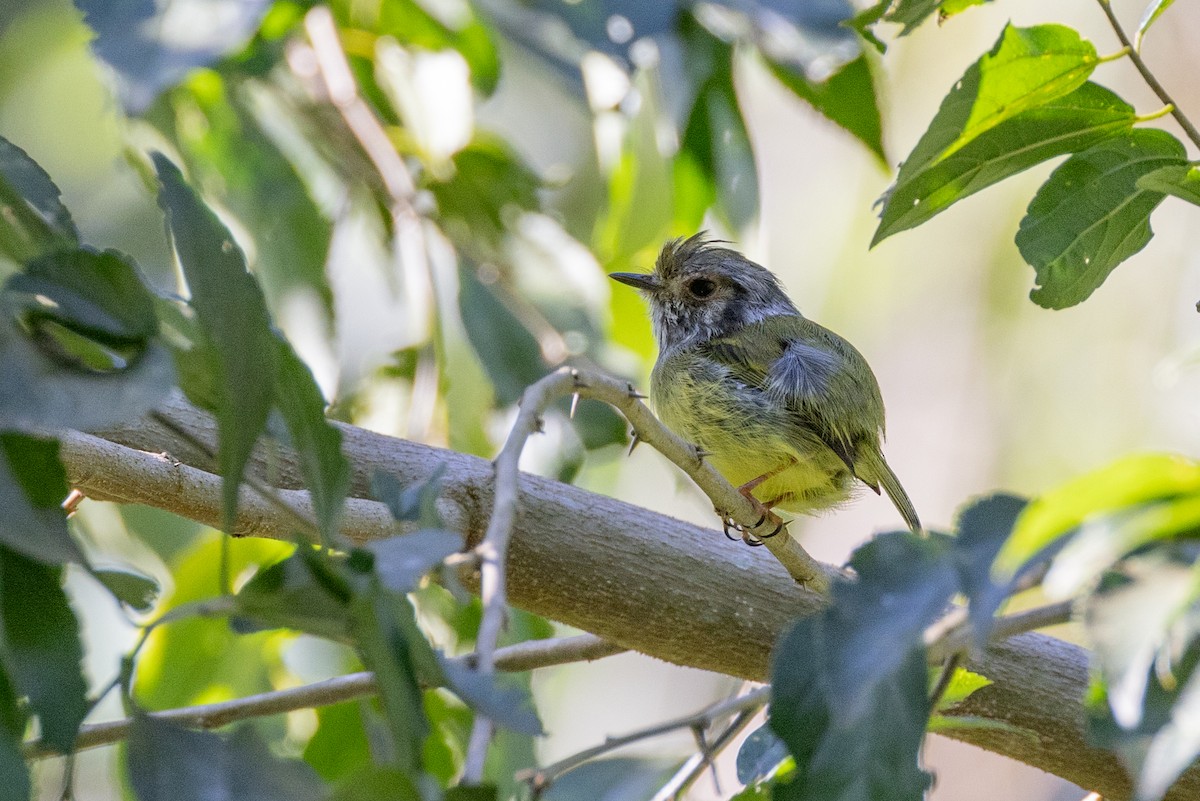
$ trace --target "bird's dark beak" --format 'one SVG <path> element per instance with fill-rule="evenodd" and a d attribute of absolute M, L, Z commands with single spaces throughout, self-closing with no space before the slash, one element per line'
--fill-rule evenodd
<path fill-rule="evenodd" d="M 616 272 L 609 274 L 609 277 L 621 283 L 646 291 L 655 292 L 662 288 L 652 274 L 626 273 Z"/>

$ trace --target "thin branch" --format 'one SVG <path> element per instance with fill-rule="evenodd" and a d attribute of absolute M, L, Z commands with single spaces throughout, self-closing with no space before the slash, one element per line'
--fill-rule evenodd
<path fill-rule="evenodd" d="M 584 750 L 542 768 L 518 772 L 515 777 L 519 781 L 527 782 L 536 790 L 543 789 L 588 761 L 635 742 L 683 729 L 707 728 L 719 719 L 748 711 L 756 712 L 768 702 L 771 690 L 770 686 L 763 686 L 742 695 L 724 699 L 713 704 L 698 712 L 639 730 L 623 736 L 607 738 L 603 743 Z"/>
<path fill-rule="evenodd" d="M 294 688 L 273 691 L 228 701 L 149 713 L 150 716 L 195 728 L 208 729 L 218 728 L 237 721 L 340 703 L 374 695 L 378 690 L 374 674 L 370 672 L 358 672 Z M 590 661 L 619 653 L 625 649 L 591 635 L 586 634 L 561 638 L 527 642 L 497 650 L 495 657 L 495 669 L 506 672 L 517 672 L 581 661 Z M 81 726 L 75 745 L 75 752 L 114 743 L 126 738 L 133 722 L 131 718 Z M 25 759 L 38 759 L 61 755 L 41 740 L 37 739 L 25 742 L 22 749 Z M 469 657 L 458 657 L 450 661 L 469 662 Z"/>
<path fill-rule="evenodd" d="M 1110 0 L 1097 0 L 1122 45 L 1127 49 L 1127 55 L 1147 84 L 1162 102 L 1171 108 L 1171 113 L 1193 144 L 1200 148 L 1200 133 L 1180 109 L 1178 105 L 1161 84 L 1146 64 L 1128 36 L 1112 9 Z"/>
<path fill-rule="evenodd" d="M 752 708 L 741 711 L 727 727 L 705 748 L 695 754 L 687 760 L 653 797 L 650 801 L 669 801 L 680 798 L 708 768 L 712 768 L 714 758 L 732 744 L 736 738 L 754 719 L 760 708 Z"/>
<path fill-rule="evenodd" d="M 955 654 L 962 654 L 972 647 L 975 635 L 965 608 L 957 607 L 926 630 L 924 638 L 928 660 L 934 664 L 943 662 Z M 1073 601 L 1063 601 L 1034 608 L 995 619 L 989 631 L 988 642 L 993 643 L 1002 641 L 1019 634 L 1069 622 L 1073 611 Z"/>

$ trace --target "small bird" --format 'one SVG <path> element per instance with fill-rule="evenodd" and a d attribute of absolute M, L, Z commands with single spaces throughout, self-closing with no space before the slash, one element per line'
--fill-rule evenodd
<path fill-rule="evenodd" d="M 640 290 L 647 297 L 659 354 L 651 376 L 651 400 L 663 423 L 703 452 L 716 469 L 768 515 L 773 508 L 810 514 L 834 507 L 848 499 L 857 482 L 887 493 L 911 531 L 921 532 L 921 525 L 912 503 L 882 454 L 884 407 L 878 383 L 862 354 L 841 336 L 804 317 L 787 296 L 775 274 L 707 237 L 704 233 L 667 242 L 651 274 L 613 273 L 609 277 Z M 742 533 L 750 545 L 762 542 Z"/>

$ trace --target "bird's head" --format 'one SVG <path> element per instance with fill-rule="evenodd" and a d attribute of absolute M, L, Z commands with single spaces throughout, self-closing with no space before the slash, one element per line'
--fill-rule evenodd
<path fill-rule="evenodd" d="M 731 335 L 745 326 L 772 316 L 798 313 L 774 274 L 733 250 L 706 239 L 702 232 L 689 238 L 669 241 L 662 250 L 652 273 L 611 273 L 611 278 L 641 290 L 650 303 L 652 324 L 660 350 L 689 346 L 713 338 Z"/>

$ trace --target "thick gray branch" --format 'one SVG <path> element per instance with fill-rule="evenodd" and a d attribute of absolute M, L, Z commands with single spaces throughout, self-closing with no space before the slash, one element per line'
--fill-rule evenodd
<path fill-rule="evenodd" d="M 757 680 L 768 677 L 771 646 L 793 618 L 818 610 L 822 597 L 799 586 L 772 556 L 727 540 L 720 533 L 541 477 L 522 475 L 519 511 L 508 556 L 508 597 L 515 606 L 586 630 L 617 644 L 672 662 Z M 1061 776 L 1114 801 L 1130 798 L 1130 783 L 1114 756 L 1086 744 L 1082 699 L 1088 678 L 1087 653 L 1081 648 L 1043 635 L 1023 633 L 989 649 L 969 665 L 995 682 L 970 697 L 957 712 L 1010 722 L 1035 732 L 1040 739 L 968 728 L 949 735 Z M 491 512 L 492 464 L 481 459 L 343 426 L 344 448 L 355 467 L 354 495 L 365 497 L 371 471 L 382 468 L 407 483 L 427 479 L 439 463 L 447 466 L 440 508 L 447 521 L 464 531 L 471 546 L 479 542 Z M 184 488 L 174 497 L 161 485 L 139 496 L 143 474 L 120 474 L 121 458 L 101 478 L 89 466 L 86 448 L 63 448 L 68 474 L 85 492 L 103 484 L 100 495 L 154 505 L 211 523 L 220 518 L 201 513 Z M 153 453 L 167 451 L 179 462 L 203 468 L 207 461 L 160 427 L 148 421 L 104 434 L 113 443 Z M 289 454 L 262 452 L 253 466 L 262 478 L 286 490 L 302 486 L 298 467 Z M 212 443 L 216 438 L 211 419 L 177 400 L 162 411 Z M 1173 801 L 1200 797 L 1200 774 L 1193 769 L 1170 793 Z M 262 533 L 279 536 L 266 525 Z"/>

